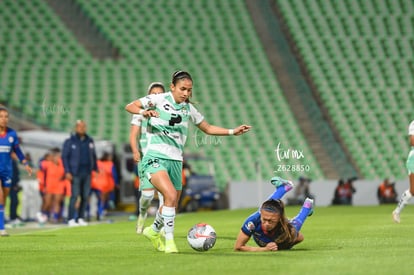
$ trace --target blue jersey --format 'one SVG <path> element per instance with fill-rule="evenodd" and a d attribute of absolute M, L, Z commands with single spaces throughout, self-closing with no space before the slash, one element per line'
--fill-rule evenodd
<path fill-rule="evenodd" d="M 6 133 L 0 136 L 0 176 L 8 177 L 12 177 L 12 164 L 11 151 L 15 152 L 21 162 L 25 159 L 25 158 L 20 148 L 18 139 L 17 134 L 13 129 L 6 127 Z"/>
<path fill-rule="evenodd" d="M 293 245 L 293 243 L 285 243 L 287 242 L 281 243 L 275 241 L 280 236 L 281 232 L 281 228 L 277 227 L 271 232 L 267 232 L 262 229 L 261 220 L 261 215 L 259 210 L 248 217 L 245 221 L 241 228 L 244 234 L 248 236 L 253 238 L 257 245 L 261 247 L 265 247 L 268 243 L 273 242 L 277 243 L 279 249 L 290 249 Z M 291 224 L 289 224 L 289 228 L 292 229 Z"/>

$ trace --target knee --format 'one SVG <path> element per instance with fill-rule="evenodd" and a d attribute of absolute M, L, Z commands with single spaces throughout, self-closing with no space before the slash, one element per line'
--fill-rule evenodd
<path fill-rule="evenodd" d="M 164 202 L 165 205 L 168 206 L 175 206 L 177 201 L 177 191 L 175 190 L 171 192 L 166 193 L 168 194 L 163 194 Z"/>

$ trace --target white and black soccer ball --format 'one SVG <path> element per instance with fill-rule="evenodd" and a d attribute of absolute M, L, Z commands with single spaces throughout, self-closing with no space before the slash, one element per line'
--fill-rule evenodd
<path fill-rule="evenodd" d="M 215 244 L 216 240 L 216 233 L 213 227 L 207 224 L 203 223 L 201 223 L 194 225 L 188 232 L 187 236 L 187 240 L 189 244 L 194 250 L 203 252 L 208 250 L 212 248 Z"/>

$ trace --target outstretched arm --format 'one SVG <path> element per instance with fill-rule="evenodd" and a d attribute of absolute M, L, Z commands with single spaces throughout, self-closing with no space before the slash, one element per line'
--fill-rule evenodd
<path fill-rule="evenodd" d="M 233 129 L 229 129 L 220 127 L 219 126 L 211 125 L 207 122 L 204 119 L 199 125 L 198 123 L 198 128 L 208 135 L 216 135 L 220 136 L 231 135 L 241 135 L 248 132 L 251 128 L 251 126 L 247 125 L 241 125 Z"/>
<path fill-rule="evenodd" d="M 248 246 L 246 245 L 249 240 L 250 240 L 250 236 L 246 235 L 241 229 L 238 235 L 234 248 L 235 251 L 246 252 L 254 252 L 273 251 L 277 251 L 278 249 L 277 245 L 274 241 L 269 243 L 264 247 L 256 247 Z"/>

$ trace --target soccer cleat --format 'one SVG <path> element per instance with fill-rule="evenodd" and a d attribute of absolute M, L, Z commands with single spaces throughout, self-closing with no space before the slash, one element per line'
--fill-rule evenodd
<path fill-rule="evenodd" d="M 36 212 L 36 217 L 39 224 L 43 224 L 47 222 L 48 218 L 47 216 L 40 212 L 38 212 L 37 214 Z"/>
<path fill-rule="evenodd" d="M 284 179 L 281 178 L 276 176 L 277 177 L 272 177 L 270 181 L 271 181 L 271 184 L 275 186 L 277 188 L 281 186 L 285 186 L 285 190 L 288 191 L 292 189 L 294 185 L 293 184 L 291 181 Z"/>
<path fill-rule="evenodd" d="M 161 239 L 160 234 L 154 231 L 151 226 L 150 227 L 146 227 L 143 231 L 143 235 L 148 239 L 150 240 L 154 248 L 158 251 L 165 251 L 165 246 Z"/>
<path fill-rule="evenodd" d="M 79 226 L 88 226 L 88 224 L 84 219 L 80 218 L 79 218 L 77 223 L 78 223 Z"/>
<path fill-rule="evenodd" d="M 160 234 L 161 238 L 165 238 L 165 231 L 163 226 L 160 231 Z"/>
<path fill-rule="evenodd" d="M 72 219 L 68 221 L 68 226 L 71 227 L 76 227 L 80 225 L 74 220 L 76 219 Z"/>
<path fill-rule="evenodd" d="M 136 233 L 138 234 L 142 234 L 145 222 L 145 218 L 140 215 L 138 217 L 136 228 Z"/>
<path fill-rule="evenodd" d="M 169 240 L 166 240 L 165 249 L 165 253 L 178 253 L 178 250 L 175 243 L 173 239 Z"/>
<path fill-rule="evenodd" d="M 314 212 L 313 210 L 314 200 L 309 198 L 306 198 L 304 202 L 303 207 L 311 209 L 310 210 L 310 211 L 308 215 L 309 216 L 311 216 Z"/>
<path fill-rule="evenodd" d="M 400 214 L 398 213 L 394 210 L 392 213 L 392 218 L 395 223 L 400 223 Z"/>
<path fill-rule="evenodd" d="M 0 230 L 0 236 L 3 237 L 8 237 L 9 235 L 6 230 Z"/>

